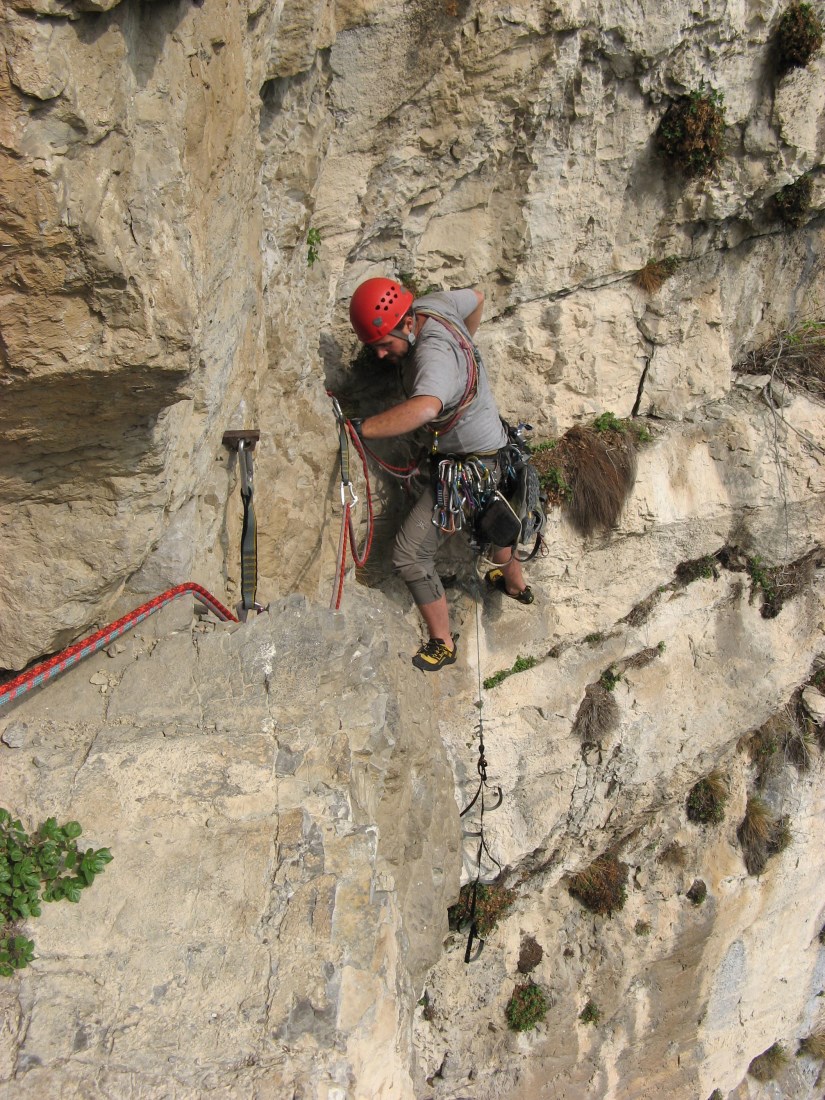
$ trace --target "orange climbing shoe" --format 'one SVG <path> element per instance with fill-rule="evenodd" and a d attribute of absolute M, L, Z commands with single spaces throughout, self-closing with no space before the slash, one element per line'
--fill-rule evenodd
<path fill-rule="evenodd" d="M 454 646 L 452 650 L 448 648 L 441 638 L 432 638 L 422 645 L 412 659 L 413 665 L 423 671 L 436 671 L 447 665 L 452 664 L 456 662 L 458 634 L 453 637 Z"/>

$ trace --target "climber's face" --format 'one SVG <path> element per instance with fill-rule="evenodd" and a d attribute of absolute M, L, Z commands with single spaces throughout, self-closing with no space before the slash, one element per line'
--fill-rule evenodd
<path fill-rule="evenodd" d="M 398 365 L 410 350 L 410 346 L 406 339 L 399 337 L 388 335 L 370 346 L 378 359 L 386 362 L 390 365 Z"/>

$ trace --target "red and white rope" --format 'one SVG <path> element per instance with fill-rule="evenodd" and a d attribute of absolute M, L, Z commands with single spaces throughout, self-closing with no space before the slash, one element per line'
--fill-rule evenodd
<path fill-rule="evenodd" d="M 222 621 L 237 621 L 236 617 L 204 588 L 192 582 L 187 582 L 165 592 L 87 638 L 73 645 L 46 661 L 34 666 L 0 687 L 0 707 L 50 680 L 106 646 L 179 596 L 190 592 Z"/>

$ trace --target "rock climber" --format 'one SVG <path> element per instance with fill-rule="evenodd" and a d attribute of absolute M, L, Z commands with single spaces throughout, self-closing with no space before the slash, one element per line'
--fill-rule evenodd
<path fill-rule="evenodd" d="M 508 441 L 481 359 L 472 341 L 482 317 L 484 294 L 472 289 L 432 293 L 417 299 L 403 285 L 386 278 L 371 278 L 357 287 L 350 304 L 350 320 L 357 337 L 370 348 L 380 363 L 398 369 L 405 400 L 380 413 L 351 423 L 365 441 L 390 438 L 427 428 L 434 455 L 476 459 L 491 473 L 494 485 L 501 479 L 499 453 Z M 435 566 L 436 552 L 448 534 L 433 522 L 436 493 L 432 476 L 398 532 L 393 555 L 393 566 L 407 584 L 430 635 L 411 660 L 422 671 L 436 671 L 456 661 L 458 635 L 451 633 L 446 595 Z M 533 594 L 524 581 L 521 566 L 511 547 L 493 549 L 494 568 L 486 574 L 487 584 L 524 604 L 533 603 Z"/>

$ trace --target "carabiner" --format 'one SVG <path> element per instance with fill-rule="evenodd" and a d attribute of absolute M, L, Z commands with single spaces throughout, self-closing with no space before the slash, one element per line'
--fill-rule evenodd
<path fill-rule="evenodd" d="M 346 506 L 348 502 L 350 507 L 354 507 L 358 502 L 358 497 L 354 490 L 352 482 L 341 482 L 340 491 L 342 506 Z M 345 496 L 345 490 L 349 490 L 350 498 L 349 502 L 346 501 Z"/>

